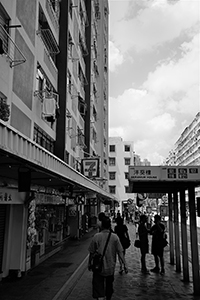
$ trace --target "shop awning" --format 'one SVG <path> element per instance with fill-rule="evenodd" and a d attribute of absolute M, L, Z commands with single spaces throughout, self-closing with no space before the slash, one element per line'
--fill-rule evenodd
<path fill-rule="evenodd" d="M 9 126 L 0 121 L 0 181 L 2 181 L 6 184 L 18 180 L 18 171 L 20 167 L 25 167 L 31 171 L 31 186 L 37 185 L 45 187 L 49 187 L 57 189 L 67 186 L 68 184 L 72 184 L 74 188 L 83 192 L 92 191 L 102 196 L 106 199 L 115 199 L 113 196 L 101 188 L 91 180 L 87 178 L 50 152 L 43 148 L 39 145 L 26 137 Z"/>

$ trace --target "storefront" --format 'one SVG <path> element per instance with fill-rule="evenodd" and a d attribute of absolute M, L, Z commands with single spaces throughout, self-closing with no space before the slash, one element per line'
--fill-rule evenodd
<path fill-rule="evenodd" d="M 9 275 L 13 273 L 17 276 L 21 276 L 21 272 L 25 271 L 25 256 L 26 234 L 26 230 L 25 232 L 27 216 L 27 211 L 24 205 L 24 202 L 26 198 L 26 193 L 19 192 L 15 189 L 9 188 L 0 188 L 0 274 L 0 279 Z"/>
<path fill-rule="evenodd" d="M 44 255 L 48 252 L 55 246 L 60 243 L 69 235 L 69 231 L 67 223 L 66 204 L 66 200 L 61 197 L 62 196 L 40 193 L 35 193 L 34 199 L 29 203 L 28 212 L 27 237 L 27 245 L 26 266 L 26 270 L 27 270 L 38 264 L 42 260 Z"/>

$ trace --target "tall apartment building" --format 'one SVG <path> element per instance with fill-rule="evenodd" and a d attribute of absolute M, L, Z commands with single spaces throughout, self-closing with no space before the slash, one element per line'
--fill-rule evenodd
<path fill-rule="evenodd" d="M 179 138 L 176 142 L 173 149 L 171 150 L 167 159 L 166 160 L 166 164 L 169 165 L 174 165 L 178 166 L 181 165 L 185 166 L 192 165 L 200 165 L 200 141 L 199 137 L 200 129 L 200 113 L 197 113 L 197 114 L 194 119 L 184 130 Z"/>
<path fill-rule="evenodd" d="M 167 164 L 165 165 L 178 166 L 199 166 L 200 164 L 200 140 L 199 136 L 200 132 L 200 112 L 198 112 L 193 120 L 184 130 L 176 142 L 173 148 L 169 153 L 169 155 L 166 159 L 165 163 Z M 195 193 L 196 197 L 200 197 L 200 188 L 198 187 L 195 189 Z M 187 198 L 187 194 L 186 192 L 186 196 Z"/>
<path fill-rule="evenodd" d="M 119 208 L 120 212 L 122 212 L 126 203 L 129 198 L 133 200 L 136 204 L 136 194 L 130 193 L 129 192 L 128 171 L 129 165 L 135 165 L 135 157 L 134 153 L 133 142 L 123 141 L 121 137 L 109 137 L 109 180 L 108 178 L 109 192 L 114 195 L 115 195 L 119 202 Z"/>
<path fill-rule="evenodd" d="M 76 0 L 1 0 L 0 5 L 0 189 L 0 272 L 5 278 L 12 269 L 18 273 L 26 271 L 46 258 L 46 254 L 49 247 L 55 246 L 69 235 L 79 238 L 94 222 L 101 205 L 106 202 L 113 203 L 115 198 L 108 193 L 106 178 L 108 170 L 107 161 L 108 152 L 107 148 L 108 140 L 108 73 L 108 1 Z M 81 173 L 81 159 L 86 158 L 99 158 L 100 166 L 100 174 L 98 178 L 88 178 Z"/>
<path fill-rule="evenodd" d="M 150 165 L 150 163 L 146 158 L 142 161 L 139 155 L 134 152 L 133 142 L 129 141 L 125 141 L 120 137 L 109 137 L 109 179 L 108 177 L 109 192 L 115 196 L 119 202 L 119 209 L 121 213 L 127 205 L 128 199 L 131 199 L 136 205 L 136 193 L 129 193 L 128 169 L 130 165 L 140 166 L 145 165 Z"/>

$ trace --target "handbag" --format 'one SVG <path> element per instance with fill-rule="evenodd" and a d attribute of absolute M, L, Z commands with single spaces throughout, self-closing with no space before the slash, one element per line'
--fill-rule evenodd
<path fill-rule="evenodd" d="M 163 238 L 162 242 L 162 246 L 163 248 L 167 246 L 168 244 L 168 243 L 167 239 L 165 239 Z"/>
<path fill-rule="evenodd" d="M 163 248 L 167 246 L 168 244 L 167 238 L 167 234 L 165 233 L 164 232 L 162 242 L 162 246 Z"/>
<path fill-rule="evenodd" d="M 104 248 L 102 256 L 100 253 L 96 252 L 94 253 L 92 263 L 92 271 L 95 272 L 100 273 L 102 272 L 103 264 L 103 260 L 106 250 L 111 234 L 111 231 L 110 231 Z"/>
<path fill-rule="evenodd" d="M 140 240 L 135 240 L 134 245 L 136 248 L 140 248 L 141 246 L 141 244 Z"/>
<path fill-rule="evenodd" d="M 130 239 L 129 238 L 124 236 L 123 240 L 122 241 L 122 246 L 124 249 L 128 249 L 130 247 L 131 243 Z"/>

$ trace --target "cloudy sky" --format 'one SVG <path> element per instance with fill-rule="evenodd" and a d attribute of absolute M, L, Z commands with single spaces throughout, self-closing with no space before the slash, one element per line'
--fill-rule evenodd
<path fill-rule="evenodd" d="M 109 0 L 109 97 L 109 136 L 121 136 L 124 141 L 133 141 L 135 151 L 142 159 L 146 158 L 154 165 L 161 165 L 186 126 L 191 123 L 200 108 L 200 92 L 199 88 L 200 80 L 200 37 L 199 33 L 200 11 L 200 0 Z"/>

